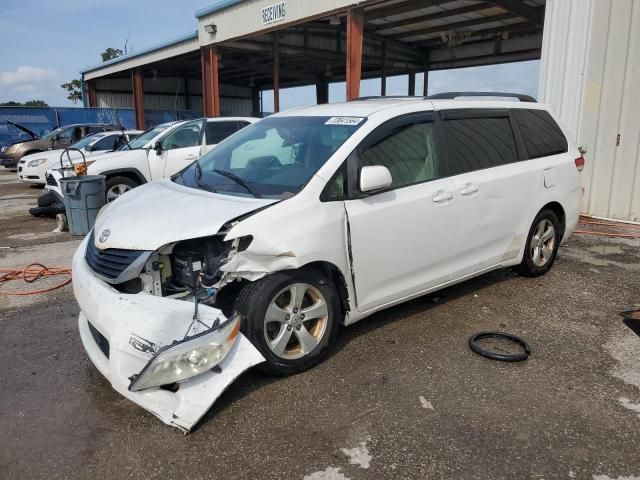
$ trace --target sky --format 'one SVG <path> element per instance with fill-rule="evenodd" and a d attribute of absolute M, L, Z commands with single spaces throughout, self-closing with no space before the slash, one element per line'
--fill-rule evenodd
<path fill-rule="evenodd" d="M 101 62 L 100 53 L 108 47 L 123 49 L 126 41 L 129 52 L 139 50 L 195 30 L 196 26 L 195 11 L 211 4 L 206 0 L 2 0 L 2 12 L 0 16 L 0 102 L 42 99 L 52 106 L 71 106 L 60 84 L 79 77 L 81 69 Z M 429 76 L 429 94 L 455 90 L 475 90 L 510 91 L 537 96 L 539 61 L 431 72 Z M 315 86 L 283 89 L 280 96 L 281 110 L 315 103 Z M 403 95 L 407 94 L 407 75 L 387 79 L 387 95 Z M 380 95 L 380 81 L 375 79 L 362 81 L 361 95 Z M 345 88 L 343 84 L 330 84 L 330 102 L 345 100 Z M 273 92 L 264 92 L 263 99 L 265 111 L 273 111 Z M 416 76 L 416 84 L 421 94 L 422 74 Z"/>

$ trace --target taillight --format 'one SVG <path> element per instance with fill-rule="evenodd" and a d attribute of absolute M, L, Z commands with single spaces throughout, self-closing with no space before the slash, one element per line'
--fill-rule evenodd
<path fill-rule="evenodd" d="M 585 160 L 583 155 L 580 155 L 580 157 L 576 158 L 574 162 L 577 169 L 580 173 L 583 169 L 585 164 Z"/>

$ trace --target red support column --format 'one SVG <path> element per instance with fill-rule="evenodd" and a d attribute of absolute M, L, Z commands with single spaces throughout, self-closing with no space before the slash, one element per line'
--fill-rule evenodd
<path fill-rule="evenodd" d="M 346 54 L 346 96 L 347 100 L 354 100 L 360 96 L 360 86 L 362 59 L 363 37 L 364 9 L 361 7 L 348 10 L 346 27 L 347 31 Z"/>
<path fill-rule="evenodd" d="M 135 113 L 136 128 L 140 130 L 145 130 L 144 107 L 143 84 L 143 79 L 142 70 L 138 68 L 132 71 L 132 79 L 133 101 Z"/>
<path fill-rule="evenodd" d="M 279 94 L 280 67 L 279 50 L 279 33 L 274 31 L 273 48 L 273 79 L 274 113 L 278 113 L 280 109 Z"/>
<path fill-rule="evenodd" d="M 201 47 L 202 82 L 203 110 L 203 115 L 207 117 L 215 117 L 220 116 L 219 69 L 219 65 L 217 47 L 213 46 Z"/>
<path fill-rule="evenodd" d="M 89 107 L 93 108 L 97 107 L 97 99 L 95 87 L 95 80 L 88 80 L 87 83 L 88 97 L 89 103 Z"/>

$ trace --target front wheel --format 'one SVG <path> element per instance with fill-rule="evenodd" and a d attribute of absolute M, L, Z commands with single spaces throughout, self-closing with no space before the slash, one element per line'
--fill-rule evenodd
<path fill-rule="evenodd" d="M 545 273 L 550 269 L 554 262 L 556 257 L 560 240 L 560 232 L 561 224 L 556 214 L 552 210 L 544 209 L 535 218 L 529 233 L 522 262 L 517 268 L 518 272 L 522 275 L 530 277 L 538 276 Z"/>
<path fill-rule="evenodd" d="M 267 360 L 259 367 L 263 370 L 274 375 L 290 375 L 301 372 L 317 364 L 327 356 L 328 349 L 338 330 L 340 310 L 338 298 L 332 283 L 321 274 L 312 272 L 287 271 L 275 273 L 245 286 L 238 297 L 236 308 L 242 319 L 242 331 Z"/>
<path fill-rule="evenodd" d="M 106 202 L 108 203 L 113 201 L 120 196 L 132 189 L 138 186 L 138 183 L 128 177 L 118 176 L 107 178 L 105 183 L 106 197 Z"/>

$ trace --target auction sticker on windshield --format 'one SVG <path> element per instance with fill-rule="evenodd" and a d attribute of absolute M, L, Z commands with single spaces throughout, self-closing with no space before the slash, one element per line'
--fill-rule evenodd
<path fill-rule="evenodd" d="M 357 125 L 365 119 L 362 117 L 332 117 L 324 123 L 327 125 L 351 125 L 349 126 Z"/>

